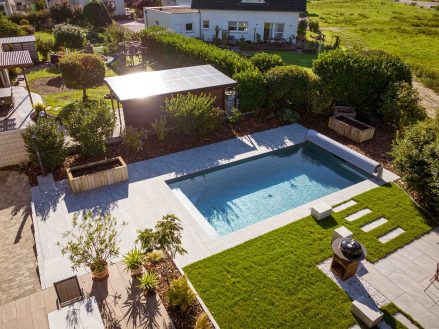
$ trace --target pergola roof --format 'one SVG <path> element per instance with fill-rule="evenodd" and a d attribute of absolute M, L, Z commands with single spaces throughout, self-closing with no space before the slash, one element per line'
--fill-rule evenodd
<path fill-rule="evenodd" d="M 18 51 L 0 52 L 0 69 L 5 69 L 17 67 L 23 68 L 27 67 L 31 67 L 34 65 L 33 64 L 29 51 L 25 50 L 27 51 Z"/>
<path fill-rule="evenodd" d="M 174 93 L 213 89 L 217 87 L 228 87 L 236 84 L 236 82 L 210 65 L 194 66 L 181 68 L 149 72 L 144 72 L 105 78 L 106 83 L 119 101 L 123 101 L 146 98 L 151 96 L 166 95 Z"/>
<path fill-rule="evenodd" d="M 10 37 L 0 38 L 0 44 L 9 44 L 20 43 L 35 42 L 36 40 L 35 36 L 33 35 L 28 35 L 26 36 L 18 36 Z"/>

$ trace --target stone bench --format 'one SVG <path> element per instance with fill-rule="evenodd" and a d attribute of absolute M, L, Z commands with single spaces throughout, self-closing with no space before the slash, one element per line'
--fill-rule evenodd
<path fill-rule="evenodd" d="M 363 298 L 353 301 L 351 305 L 351 309 L 352 313 L 364 323 L 368 328 L 372 328 L 374 326 L 378 325 L 381 321 L 384 315 L 378 308 L 374 309 L 365 303 Z"/>
<path fill-rule="evenodd" d="M 333 231 L 333 235 L 332 240 L 333 241 L 339 238 L 351 238 L 353 237 L 353 233 L 348 229 L 344 226 L 341 226 L 339 227 Z"/>
<path fill-rule="evenodd" d="M 319 220 L 323 219 L 330 216 L 332 213 L 332 207 L 326 203 L 321 203 L 312 207 L 311 208 L 311 214 L 314 219 Z"/>

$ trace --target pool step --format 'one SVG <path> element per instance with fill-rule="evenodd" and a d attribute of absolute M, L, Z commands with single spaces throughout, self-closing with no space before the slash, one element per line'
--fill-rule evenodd
<path fill-rule="evenodd" d="M 396 228 L 390 231 L 378 238 L 379 241 L 384 244 L 394 239 L 406 231 L 399 227 Z"/>
<path fill-rule="evenodd" d="M 373 211 L 368 208 L 364 208 L 344 218 L 348 221 L 351 222 L 356 220 L 372 212 Z"/>
<path fill-rule="evenodd" d="M 333 212 L 337 212 L 336 213 L 346 209 L 352 206 L 357 204 L 357 202 L 353 200 L 350 200 L 333 208 Z"/>
<path fill-rule="evenodd" d="M 373 221 L 362 226 L 361 228 L 364 232 L 368 232 L 388 222 L 388 221 L 386 218 L 382 217 L 379 218 Z"/>

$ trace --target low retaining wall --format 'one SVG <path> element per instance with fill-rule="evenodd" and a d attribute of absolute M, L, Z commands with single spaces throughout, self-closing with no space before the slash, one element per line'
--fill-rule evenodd
<path fill-rule="evenodd" d="M 18 130 L 13 130 L 4 132 L 0 132 L 0 168 L 13 165 L 19 165 L 24 163 L 29 160 L 28 156 L 23 139 L 21 135 L 22 131 L 21 129 L 16 129 Z"/>

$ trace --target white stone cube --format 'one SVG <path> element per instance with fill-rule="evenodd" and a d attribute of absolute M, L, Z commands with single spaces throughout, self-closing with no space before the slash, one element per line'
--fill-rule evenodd
<path fill-rule="evenodd" d="M 344 226 L 341 226 L 339 227 L 333 231 L 333 235 L 332 240 L 333 241 L 339 238 L 351 238 L 353 237 L 353 233 L 348 229 Z"/>
<path fill-rule="evenodd" d="M 363 299 L 354 300 L 351 305 L 351 309 L 352 313 L 356 316 L 369 328 L 378 325 L 381 321 L 383 317 L 383 313 L 378 309 L 374 309 L 365 303 Z"/>
<path fill-rule="evenodd" d="M 332 213 L 332 207 L 326 203 L 322 203 L 311 207 L 311 214 L 314 219 L 319 220 L 323 219 L 330 216 Z"/>

